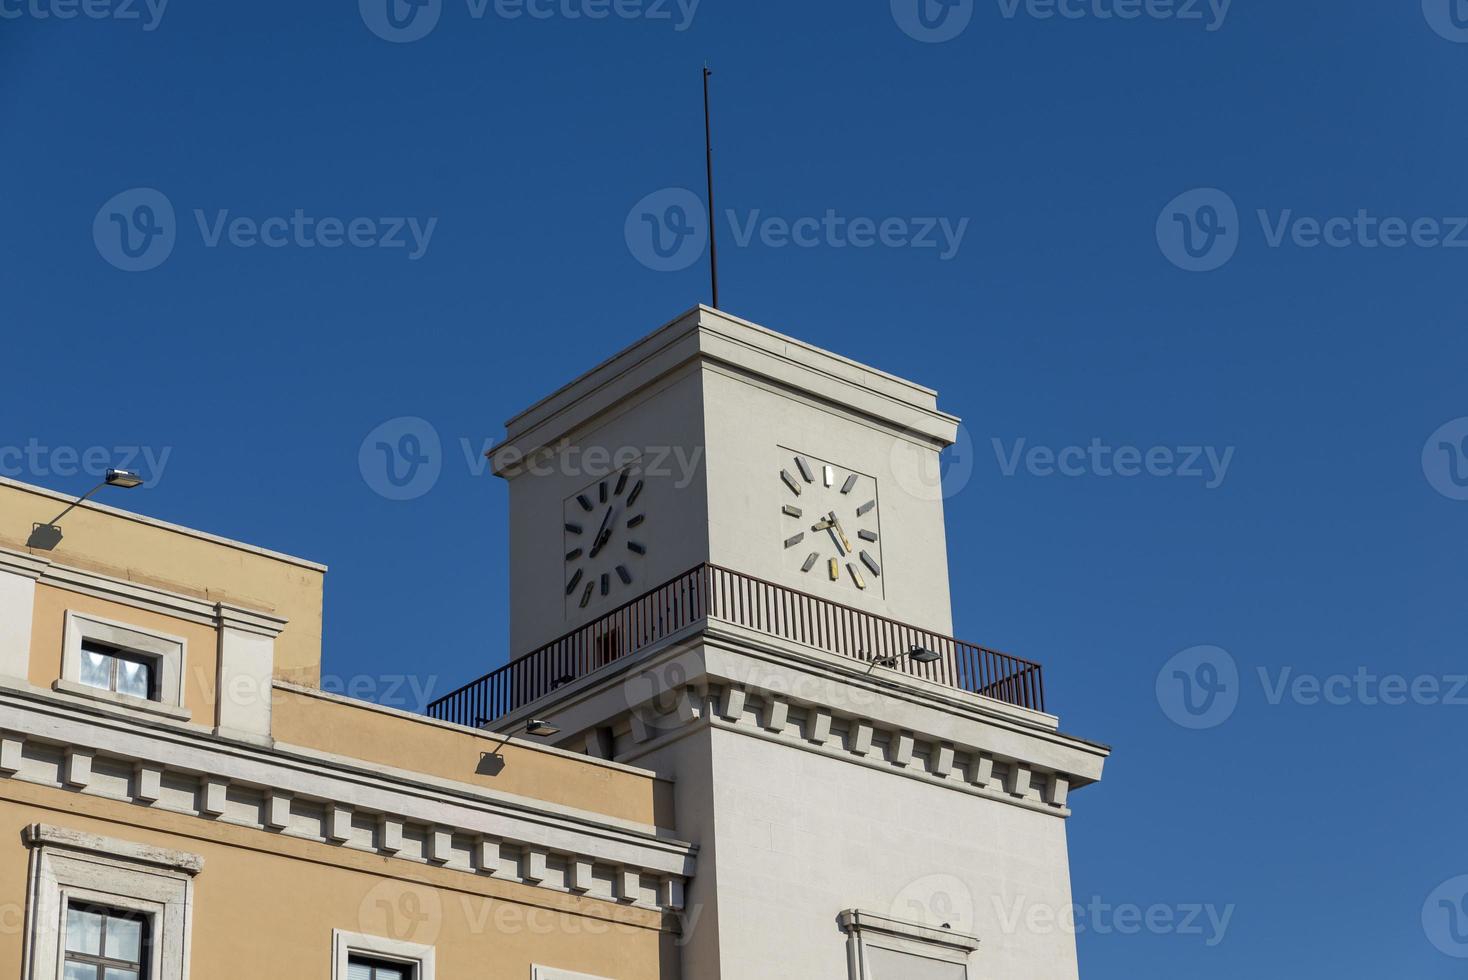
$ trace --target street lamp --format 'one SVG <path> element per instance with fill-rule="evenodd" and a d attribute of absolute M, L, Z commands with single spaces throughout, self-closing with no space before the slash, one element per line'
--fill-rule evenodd
<path fill-rule="evenodd" d="M 895 668 L 903 659 L 910 659 L 915 663 L 928 664 L 941 660 L 942 654 L 919 645 L 913 645 L 906 651 L 897 655 L 873 659 L 866 673 L 870 674 L 877 665 L 889 668 Z"/>
<path fill-rule="evenodd" d="M 132 471 L 120 469 L 108 469 L 105 473 L 105 479 L 69 505 L 49 523 L 36 523 L 27 542 L 28 547 L 48 551 L 54 549 L 64 535 L 59 523 L 64 516 L 77 506 L 89 498 L 104 486 L 110 486 L 125 489 L 135 488 L 144 482 L 140 475 Z"/>

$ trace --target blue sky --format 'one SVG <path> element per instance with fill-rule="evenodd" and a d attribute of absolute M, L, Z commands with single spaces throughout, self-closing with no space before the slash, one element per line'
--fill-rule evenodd
<path fill-rule="evenodd" d="M 369 696 L 404 699 L 397 674 L 443 691 L 506 657 L 505 490 L 476 461 L 507 416 L 707 295 L 702 264 L 668 272 L 626 233 L 645 197 L 667 218 L 668 187 L 703 192 L 700 65 L 715 66 L 718 179 L 724 307 L 933 387 L 967 426 L 946 511 L 959 635 L 1042 661 L 1065 729 L 1116 746 L 1104 783 L 1076 794 L 1070 831 L 1085 977 L 1461 976 L 1464 936 L 1461 747 L 1468 704 L 1449 704 L 1468 633 L 1461 540 L 1468 527 L 1468 383 L 1462 282 L 1468 243 L 1461 102 L 1468 52 L 1468 11 L 1449 2 L 1135 3 L 1095 2 L 969 0 L 948 11 L 883 4 L 626 4 L 602 20 L 581 0 L 534 8 L 444 0 L 397 32 L 370 3 L 137 4 L 59 20 L 57 0 L 0 1 L 0 111 L 6 127 L 0 268 L 7 363 L 0 467 L 11 476 L 78 493 L 92 482 L 56 450 L 148 448 L 157 484 L 105 501 L 328 563 L 326 671 Z M 438 480 L 414 500 L 386 500 L 362 476 L 358 447 L 378 424 L 422 417 L 440 438 Z M 1228 927 L 1129 929 L 1099 905 L 1228 912 Z M 892 222 L 885 240 L 855 248 L 824 223 L 826 217 Z M 1120 477 L 1093 445 L 1136 448 L 1139 474 Z M 796 246 L 769 220 L 823 219 Z M 1387 674 L 1417 686 L 1401 705 L 1376 679 Z M 1218 466 L 1183 467 L 1192 447 L 1212 451 Z M 946 224 L 949 248 L 917 245 Z"/>

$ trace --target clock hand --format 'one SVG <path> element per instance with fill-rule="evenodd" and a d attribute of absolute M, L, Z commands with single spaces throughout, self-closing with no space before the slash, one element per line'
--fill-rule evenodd
<path fill-rule="evenodd" d="M 605 545 L 610 537 L 610 529 L 609 525 L 615 508 L 609 507 L 594 540 L 594 544 L 587 558 L 594 558 Z"/>
<path fill-rule="evenodd" d="M 831 524 L 839 535 L 847 553 L 853 550 L 850 542 L 840 524 L 833 511 L 830 516 L 830 520 Z"/>

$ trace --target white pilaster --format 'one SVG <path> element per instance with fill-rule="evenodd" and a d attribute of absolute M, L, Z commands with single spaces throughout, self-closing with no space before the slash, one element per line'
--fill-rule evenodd
<path fill-rule="evenodd" d="M 219 633 L 218 675 L 216 698 L 216 734 L 267 746 L 271 745 L 271 709 L 275 638 L 284 627 L 285 620 L 266 614 L 219 602 L 215 607 Z"/>
<path fill-rule="evenodd" d="M 47 559 L 0 548 L 0 676 L 23 680 L 28 679 L 36 587 L 37 580 L 50 563 Z"/>

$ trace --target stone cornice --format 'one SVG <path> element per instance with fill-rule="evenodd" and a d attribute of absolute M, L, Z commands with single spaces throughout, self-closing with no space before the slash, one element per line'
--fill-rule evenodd
<path fill-rule="evenodd" d="M 667 837 L 654 828 L 477 787 L 284 745 L 265 749 L 175 727 L 130 725 L 100 713 L 90 714 L 27 691 L 0 687 L 5 732 L 0 734 L 0 776 L 54 785 L 255 828 L 521 882 L 630 905 L 672 911 L 681 907 L 684 882 L 693 874 L 696 847 Z M 133 779 L 103 779 L 102 771 L 133 770 Z M 611 872 L 595 876 L 594 866 Z"/>
<path fill-rule="evenodd" d="M 0 572 L 28 575 L 40 584 L 95 597 L 167 616 L 217 628 L 226 626 L 270 637 L 278 636 L 288 625 L 287 619 L 262 610 L 252 609 L 231 603 L 214 601 L 81 568 L 58 563 L 53 560 L 0 547 Z"/>
<path fill-rule="evenodd" d="M 488 452 L 497 476 L 512 475 L 521 460 L 565 440 L 581 427 L 649 387 L 691 365 L 715 366 L 863 417 L 902 437 L 942 447 L 955 441 L 958 419 L 937 410 L 935 391 L 759 325 L 701 305 L 674 319 L 507 421 L 505 441 Z"/>
<path fill-rule="evenodd" d="M 51 559 L 0 547 L 0 573 L 10 573 L 36 579 L 40 577 L 52 563 Z"/>
<path fill-rule="evenodd" d="M 880 727 L 908 731 L 935 742 L 944 742 L 1069 775 L 1071 787 L 1098 781 L 1110 748 L 1059 732 L 1057 717 L 1013 706 L 986 697 L 891 671 L 869 674 L 854 660 L 715 620 L 701 620 L 628 658 L 580 679 L 495 721 L 496 728 L 509 729 L 531 715 L 544 716 L 570 733 L 603 723 L 609 705 L 627 706 L 624 686 L 629 676 L 648 674 L 655 678 L 668 673 L 663 667 L 676 660 L 689 685 L 730 685 L 774 695 L 793 705 L 824 705 L 841 715 L 866 717 Z"/>
<path fill-rule="evenodd" d="M 28 847 L 44 847 L 88 853 L 110 858 L 121 858 L 130 862 L 146 864 L 195 876 L 203 870 L 204 858 L 190 853 L 129 842 L 110 840 L 99 836 L 38 823 L 26 826 L 22 833 L 23 843 Z"/>

